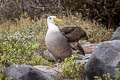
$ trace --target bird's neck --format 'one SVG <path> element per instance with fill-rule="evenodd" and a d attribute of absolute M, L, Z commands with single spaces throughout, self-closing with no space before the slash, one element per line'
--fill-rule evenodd
<path fill-rule="evenodd" d="M 53 23 L 48 22 L 47 25 L 48 23 L 48 30 L 53 32 L 60 31 L 58 27 Z"/>

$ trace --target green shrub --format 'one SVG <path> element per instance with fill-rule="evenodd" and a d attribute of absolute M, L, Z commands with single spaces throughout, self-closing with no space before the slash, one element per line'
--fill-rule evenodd
<path fill-rule="evenodd" d="M 38 47 L 36 45 L 28 46 L 29 45 L 24 45 L 24 44 L 20 42 L 15 42 L 17 43 L 12 42 L 8 41 L 10 42 L 4 42 L 1 44 L 0 45 L 0 51 L 2 52 L 0 58 L 0 63 L 5 65 L 8 66 L 12 64 L 29 64 L 33 65 L 42 64 L 47 64 L 48 62 L 41 57 L 42 56 L 37 55 L 31 51 L 34 50 Z"/>
<path fill-rule="evenodd" d="M 61 68 L 63 72 L 64 76 L 64 77 L 76 80 L 85 80 L 85 73 L 84 69 L 85 63 L 81 63 L 74 60 L 74 58 L 75 58 L 79 57 L 75 55 L 71 55 L 73 56 L 69 58 L 66 58 L 62 67 Z"/>
<path fill-rule="evenodd" d="M 4 80 L 3 70 L 1 68 L 0 71 L 0 80 Z"/>
<path fill-rule="evenodd" d="M 110 77 L 110 75 L 111 74 L 107 73 L 103 75 L 106 79 L 107 80 L 112 80 Z"/>
<path fill-rule="evenodd" d="M 40 56 L 37 54 L 35 54 L 35 49 L 36 51 L 39 47 L 39 43 L 38 45 L 37 42 L 33 35 L 32 34 L 32 33 L 27 34 L 25 35 L 21 35 L 21 33 L 19 32 L 17 32 L 12 35 L 10 35 L 6 33 L 6 35 L 4 35 L 2 41 L 1 39 L 0 48 L 0 63 L 6 66 L 8 66 L 12 64 L 25 64 L 36 65 L 41 64 L 48 65 L 49 63 Z"/>
<path fill-rule="evenodd" d="M 116 80 L 120 80 L 120 72 L 117 72 L 116 76 Z"/>

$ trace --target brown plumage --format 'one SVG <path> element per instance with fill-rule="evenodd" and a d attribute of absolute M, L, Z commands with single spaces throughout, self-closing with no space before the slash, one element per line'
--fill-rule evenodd
<path fill-rule="evenodd" d="M 86 32 L 80 27 L 65 27 L 61 29 L 60 28 L 61 33 L 66 37 L 68 42 L 69 42 L 71 46 L 74 50 L 78 50 L 78 53 L 85 55 L 84 50 L 81 45 L 80 45 L 78 41 L 82 39 L 84 40 L 88 40 L 88 38 Z"/>
<path fill-rule="evenodd" d="M 86 32 L 80 27 L 65 27 L 61 29 L 60 30 L 65 37 L 67 38 L 68 42 L 78 42 L 80 40 L 88 40 L 88 38 Z"/>

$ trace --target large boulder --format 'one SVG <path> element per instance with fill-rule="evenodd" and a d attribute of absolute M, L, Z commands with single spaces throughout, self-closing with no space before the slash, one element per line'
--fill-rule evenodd
<path fill-rule="evenodd" d="M 120 60 L 120 40 L 114 40 L 112 41 L 106 41 L 102 43 L 101 42 L 96 50 L 95 48 L 95 50 L 92 54 L 90 59 L 87 63 L 85 67 L 86 75 L 86 80 L 94 80 L 94 76 L 98 76 L 102 78 L 102 80 L 105 80 L 105 77 L 103 75 L 107 73 L 110 73 L 110 76 L 112 79 L 113 80 L 115 79 L 115 68 L 119 62 Z"/>
<path fill-rule="evenodd" d="M 120 40 L 120 27 L 118 27 L 112 36 L 112 40 Z"/>
<path fill-rule="evenodd" d="M 13 65 L 5 69 L 4 72 L 5 77 L 8 77 L 6 78 L 10 77 L 14 80 L 54 80 L 51 76 L 44 72 L 33 67 L 28 65 L 23 64 L 21 65 Z"/>

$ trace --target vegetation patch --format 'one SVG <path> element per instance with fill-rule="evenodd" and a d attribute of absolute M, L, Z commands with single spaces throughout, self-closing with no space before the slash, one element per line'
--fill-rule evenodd
<path fill-rule="evenodd" d="M 72 57 L 68 58 L 65 59 L 64 62 L 63 66 L 61 68 L 63 72 L 64 77 L 67 78 L 75 80 L 85 80 L 85 73 L 84 69 L 85 63 L 78 62 L 73 59 L 80 57 L 76 55 L 72 55 Z"/>
<path fill-rule="evenodd" d="M 49 65 L 49 62 L 48 61 L 43 59 L 41 55 L 40 57 L 39 55 L 35 53 L 35 50 L 39 49 L 39 44 L 37 44 L 37 42 L 32 34 L 31 32 L 31 34 L 21 35 L 21 33 L 17 32 L 15 34 L 11 35 L 6 35 L 5 37 L 5 34 L 2 40 L 1 38 L 0 49 L 0 63 L 6 66 L 8 66 L 12 64 L 24 64 L 37 65 L 41 65 L 39 64 L 45 65 Z"/>

